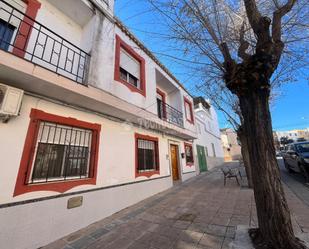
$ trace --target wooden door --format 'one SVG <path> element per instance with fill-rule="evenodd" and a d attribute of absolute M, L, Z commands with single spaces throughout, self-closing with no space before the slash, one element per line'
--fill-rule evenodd
<path fill-rule="evenodd" d="M 203 146 L 198 145 L 196 146 L 197 148 L 198 160 L 199 164 L 200 172 L 204 172 L 207 171 L 207 163 L 206 159 L 205 150 Z"/>
<path fill-rule="evenodd" d="M 178 163 L 179 159 L 178 161 L 178 146 L 176 145 L 172 145 L 171 143 L 170 148 L 171 160 L 172 172 L 172 176 L 174 181 L 179 180 L 179 176 Z"/>

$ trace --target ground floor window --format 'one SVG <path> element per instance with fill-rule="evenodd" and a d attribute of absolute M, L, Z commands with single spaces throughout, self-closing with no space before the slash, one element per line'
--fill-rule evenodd
<path fill-rule="evenodd" d="M 36 151 L 32 174 L 30 183 L 46 181 L 55 181 L 78 178 L 86 178 L 90 177 L 90 156 L 93 150 L 92 141 L 92 130 L 78 128 L 71 126 L 61 125 L 54 123 L 41 121 L 39 129 L 38 136 L 36 143 Z"/>
<path fill-rule="evenodd" d="M 33 108 L 30 115 L 30 122 L 27 134 L 19 171 L 15 188 L 14 196 L 27 192 L 48 190 L 60 192 L 63 192 L 75 186 L 86 184 L 96 184 L 96 177 L 99 145 L 100 125 L 81 121 L 73 118 L 69 118 L 47 113 Z"/>
<path fill-rule="evenodd" d="M 139 134 L 135 134 L 136 144 L 136 176 L 151 176 L 151 175 L 159 173 L 159 162 L 158 143 L 158 139 L 154 137 L 147 136 Z"/>
<path fill-rule="evenodd" d="M 186 164 L 189 165 L 193 165 L 194 163 L 194 161 L 193 148 L 191 144 L 185 143 L 185 152 Z"/>

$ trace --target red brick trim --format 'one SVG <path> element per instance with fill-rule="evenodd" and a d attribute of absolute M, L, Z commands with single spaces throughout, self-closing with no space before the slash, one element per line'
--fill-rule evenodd
<path fill-rule="evenodd" d="M 158 94 L 162 96 L 163 108 L 163 117 L 165 120 L 167 116 L 166 109 L 166 104 L 165 106 L 166 102 L 166 93 L 162 91 L 158 88 L 156 90 Z"/>
<path fill-rule="evenodd" d="M 193 108 L 192 102 L 188 99 L 189 98 L 184 97 L 184 103 L 185 113 L 186 119 L 189 123 L 194 124 Z M 190 119 L 187 118 L 187 117 L 186 102 L 189 105 L 190 109 Z"/>
<path fill-rule="evenodd" d="M 78 120 L 73 118 L 60 116 L 48 113 L 35 109 L 31 109 L 30 120 L 23 151 L 13 196 L 21 195 L 28 192 L 41 191 L 53 191 L 62 193 L 76 186 L 89 184 L 92 185 L 96 185 L 97 172 L 99 148 L 100 135 L 101 125 Z M 92 152 L 90 158 L 90 178 L 84 179 L 70 180 L 54 182 L 31 184 L 26 184 L 29 180 L 34 157 L 35 149 L 39 127 L 41 121 L 46 121 L 53 122 L 65 125 L 68 125 L 80 128 L 91 129 L 93 133 L 92 138 Z"/>
<path fill-rule="evenodd" d="M 186 147 L 191 147 L 192 153 L 193 162 L 187 162 L 186 160 L 186 165 L 190 167 L 192 167 L 194 164 L 194 160 L 193 145 L 192 144 L 184 142 L 185 154 L 185 160 L 186 158 Z"/>
<path fill-rule="evenodd" d="M 149 178 L 153 175 L 157 174 L 160 175 L 160 171 L 159 154 L 158 139 L 159 138 L 146 135 L 135 133 L 135 176 L 136 178 L 142 176 L 148 177 Z M 150 141 L 154 141 L 156 146 L 156 158 L 158 165 L 158 170 L 151 171 L 145 172 L 138 172 L 138 139 L 142 139 Z"/>
<path fill-rule="evenodd" d="M 34 21 L 41 6 L 41 3 L 36 0 L 23 0 L 27 5 L 27 7 L 24 18 L 21 22 L 14 45 L 13 52 L 13 54 L 20 57 L 24 57 L 25 55 L 25 51 L 27 47 L 30 38 L 34 23 Z"/>
<path fill-rule="evenodd" d="M 115 62 L 114 79 L 119 82 L 120 82 L 130 89 L 130 91 L 139 93 L 145 97 L 146 97 L 146 83 L 145 76 L 146 78 L 145 67 L 145 59 L 135 52 L 133 48 L 126 43 L 117 35 L 116 34 L 116 39 L 115 58 Z M 125 81 L 120 78 L 120 49 L 122 48 L 133 57 L 138 61 L 140 62 L 140 81 L 141 89 L 140 89 Z"/>

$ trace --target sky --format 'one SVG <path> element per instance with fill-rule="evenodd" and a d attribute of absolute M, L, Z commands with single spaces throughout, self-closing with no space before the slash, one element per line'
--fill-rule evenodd
<path fill-rule="evenodd" d="M 144 44 L 176 77 L 188 90 L 193 95 L 200 95 L 190 81 L 190 76 L 184 73 L 181 66 L 174 60 L 167 56 L 171 46 L 170 42 L 160 35 L 165 32 L 164 27 L 158 24 L 160 21 L 160 17 L 151 10 L 145 0 L 115 0 L 115 14 Z M 283 131 L 297 129 L 309 128 L 309 84 L 308 80 L 309 71 L 295 83 L 284 84 L 281 88 L 276 91 L 278 95 L 275 100 L 271 105 L 271 111 L 274 130 Z M 231 127 L 222 113 L 218 112 L 219 124 L 220 128 Z"/>

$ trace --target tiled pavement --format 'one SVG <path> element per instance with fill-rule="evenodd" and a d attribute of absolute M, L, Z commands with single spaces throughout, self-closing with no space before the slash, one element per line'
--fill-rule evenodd
<path fill-rule="evenodd" d="M 229 243 L 234 239 L 236 226 L 241 225 L 255 226 L 256 222 L 256 214 L 254 200 L 252 191 L 246 188 L 239 188 L 233 178 L 228 181 L 226 187 L 223 186 L 223 180 L 219 169 L 205 174 L 201 175 L 169 190 L 154 196 L 98 222 L 61 239 L 43 248 L 44 249 L 166 249 L 222 249 L 229 248 Z M 309 208 L 286 187 L 286 192 L 293 215 L 293 221 L 296 231 L 309 232 Z"/>

